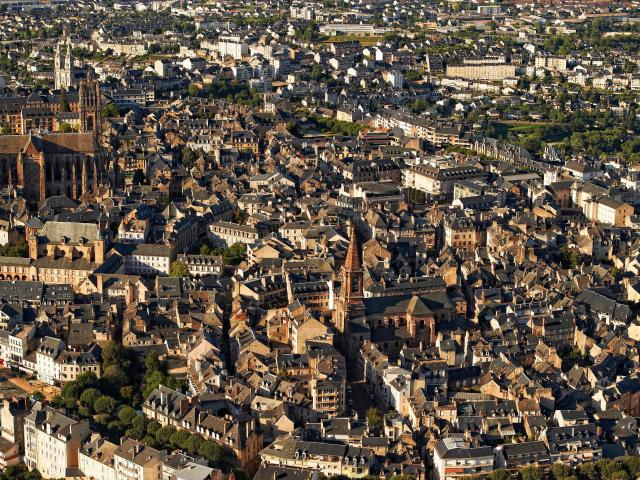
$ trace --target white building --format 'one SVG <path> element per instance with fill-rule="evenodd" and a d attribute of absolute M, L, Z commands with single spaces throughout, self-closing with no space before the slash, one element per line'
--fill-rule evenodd
<path fill-rule="evenodd" d="M 254 244 L 259 238 L 259 231 L 254 227 L 227 222 L 221 221 L 209 226 L 208 238 L 217 246 L 228 247 L 237 243 L 244 243 L 248 245 Z"/>
<path fill-rule="evenodd" d="M 38 469 L 44 478 L 62 478 L 73 476 L 74 469 L 78 469 L 78 453 L 80 445 L 90 434 L 89 424 L 88 420 L 78 422 L 59 413 L 48 406 L 41 410 L 35 410 L 25 417 L 24 428 L 24 447 L 25 451 L 24 460 L 29 469 Z"/>
<path fill-rule="evenodd" d="M 132 274 L 145 275 L 152 275 L 163 274 L 168 275 L 170 271 L 170 266 L 173 256 L 173 251 L 171 247 L 165 245 L 153 244 L 140 244 L 133 250 L 131 254 L 125 257 L 125 267 L 127 271 Z"/>
<path fill-rule="evenodd" d="M 474 475 L 481 475 L 493 471 L 494 460 L 493 449 L 487 446 L 472 448 L 469 443 L 460 438 L 449 437 L 438 441 L 435 446 L 433 456 L 434 480 L 453 480 Z"/>
<path fill-rule="evenodd" d="M 117 445 L 101 438 L 89 442 L 82 446 L 79 451 L 79 468 L 83 473 L 85 478 L 89 478 L 99 480 L 117 480 L 116 473 L 114 466 L 114 454 L 117 448 Z"/>
<path fill-rule="evenodd" d="M 55 360 L 61 352 L 65 349 L 66 345 L 62 340 L 51 337 L 45 337 L 36 352 L 37 375 L 38 379 L 48 384 L 53 385 L 59 376 L 58 366 Z"/>
<path fill-rule="evenodd" d="M 221 58 L 225 58 L 226 56 L 230 56 L 239 61 L 244 56 L 248 55 L 249 51 L 249 48 L 247 43 L 241 41 L 240 36 L 224 35 L 219 37 L 218 46 L 218 52 Z"/>
<path fill-rule="evenodd" d="M 132 439 L 125 439 L 117 448 L 114 453 L 114 467 L 116 474 L 116 480 L 162 480 L 162 462 L 166 455 L 165 453 L 154 449 Z"/>

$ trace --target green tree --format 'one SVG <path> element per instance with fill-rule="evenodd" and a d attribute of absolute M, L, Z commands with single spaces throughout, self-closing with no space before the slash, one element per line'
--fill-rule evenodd
<path fill-rule="evenodd" d="M 171 263 L 170 270 L 170 277 L 189 277 L 190 275 L 189 269 L 185 263 L 181 261 L 175 261 Z"/>
<path fill-rule="evenodd" d="M 224 455 L 224 448 L 216 442 L 210 440 L 206 440 L 200 443 L 198 450 L 198 454 L 206 458 L 211 464 L 215 465 L 219 465 L 223 461 Z"/>
<path fill-rule="evenodd" d="M 148 434 L 154 436 L 161 427 L 160 423 L 159 423 L 155 421 L 150 421 L 147 425 L 147 426 L 146 430 Z"/>
<path fill-rule="evenodd" d="M 554 480 L 559 480 L 569 476 L 570 474 L 570 470 L 568 466 L 562 463 L 557 462 L 552 465 L 551 464 L 550 473 Z"/>
<path fill-rule="evenodd" d="M 638 478 L 640 475 L 640 458 L 633 456 L 627 456 L 620 459 L 625 468 L 629 473 L 632 478 Z"/>
<path fill-rule="evenodd" d="M 134 408 L 128 405 L 123 405 L 118 411 L 118 419 L 125 425 L 131 425 L 135 417 L 139 416 L 138 415 Z"/>
<path fill-rule="evenodd" d="M 196 454 L 198 453 L 199 448 L 202 443 L 203 439 L 199 435 L 195 434 L 191 434 L 189 438 L 186 443 L 186 449 L 190 452 Z"/>
<path fill-rule="evenodd" d="M 28 257 L 28 244 L 26 239 L 21 238 L 14 244 L 7 244 L 0 247 L 0 256 L 19 257 Z"/>
<path fill-rule="evenodd" d="M 125 373 L 119 366 L 115 365 L 111 365 L 106 367 L 104 371 L 103 378 L 110 383 L 113 389 L 118 390 L 127 383 L 128 379 Z"/>
<path fill-rule="evenodd" d="M 60 98 L 60 112 L 70 112 L 69 103 L 67 99 L 66 92 L 64 89 L 61 91 Z"/>
<path fill-rule="evenodd" d="M 96 388 L 88 388 L 82 392 L 79 399 L 81 404 L 88 407 L 93 406 L 96 401 L 103 394 Z"/>
<path fill-rule="evenodd" d="M 106 413 L 99 413 L 101 414 L 96 414 L 93 418 L 95 422 L 101 425 L 105 425 L 106 426 L 112 419 L 110 415 Z"/>
<path fill-rule="evenodd" d="M 193 151 L 188 147 L 184 147 L 181 152 L 180 158 L 183 166 L 188 169 L 192 167 L 196 159 L 196 158 Z"/>
<path fill-rule="evenodd" d="M 505 469 L 497 469 L 492 472 L 489 476 L 490 480 L 511 480 L 511 473 Z"/>
<path fill-rule="evenodd" d="M 595 462 L 585 462 L 577 466 L 577 475 L 580 480 L 595 480 L 599 479 L 600 475 L 599 471 Z"/>
<path fill-rule="evenodd" d="M 520 470 L 520 475 L 523 480 L 543 480 L 544 475 L 540 468 L 532 466 L 528 466 Z"/>
<path fill-rule="evenodd" d="M 104 118 L 115 117 L 119 117 L 120 113 L 118 107 L 113 103 L 109 103 L 104 105 L 101 107 L 101 116 Z"/>
<path fill-rule="evenodd" d="M 160 445 L 170 445 L 172 435 L 176 433 L 176 428 L 170 425 L 163 426 L 155 432 L 155 436 Z"/>
<path fill-rule="evenodd" d="M 382 427 L 382 416 L 380 410 L 374 407 L 370 407 L 366 412 L 366 417 L 369 427 Z"/>
<path fill-rule="evenodd" d="M 99 413 L 112 414 L 115 410 L 116 404 L 115 400 L 111 397 L 106 395 L 102 395 L 96 400 L 93 406 L 96 413 L 101 414 Z"/>
<path fill-rule="evenodd" d="M 198 85 L 192 84 L 190 84 L 187 89 L 189 96 L 194 97 L 199 95 L 201 91 L 201 89 Z"/>
<path fill-rule="evenodd" d="M 170 442 L 174 447 L 178 448 L 185 449 L 188 441 L 190 437 L 190 432 L 183 430 L 178 430 L 170 437 Z"/>

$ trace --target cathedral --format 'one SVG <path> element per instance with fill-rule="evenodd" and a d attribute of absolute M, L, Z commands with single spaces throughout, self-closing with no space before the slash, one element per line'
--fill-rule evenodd
<path fill-rule="evenodd" d="M 88 77 L 80 82 L 74 106 L 75 111 L 66 112 L 65 118 L 74 123 L 78 131 L 73 133 L 51 133 L 42 130 L 24 129 L 22 134 L 0 136 L 0 187 L 18 190 L 31 206 L 35 206 L 49 196 L 56 195 L 65 195 L 76 200 L 83 195 L 97 190 L 99 184 L 106 179 L 105 169 L 106 161 L 100 143 L 101 116 L 100 111 L 101 95 L 99 85 L 89 72 Z M 50 116 L 55 116 L 60 104 L 50 110 Z"/>
<path fill-rule="evenodd" d="M 341 289 L 337 299 L 332 321 L 336 334 L 337 345 L 345 354 L 350 369 L 355 369 L 358 362 L 359 351 L 365 341 L 370 341 L 376 344 L 380 350 L 392 359 L 396 359 L 404 345 L 415 348 L 419 345 L 432 346 L 436 344 L 436 330 L 439 324 L 444 325 L 453 323 L 457 314 L 466 311 L 466 304 L 459 305 L 451 300 L 446 292 L 435 292 L 424 294 L 412 294 L 365 298 L 363 290 L 364 272 L 355 230 L 352 225 L 349 229 L 349 245 L 345 261 L 341 273 Z M 359 376 L 361 372 L 350 370 L 350 376 Z"/>

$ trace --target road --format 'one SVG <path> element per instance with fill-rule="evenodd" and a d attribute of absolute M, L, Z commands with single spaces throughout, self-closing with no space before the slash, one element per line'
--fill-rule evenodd
<path fill-rule="evenodd" d="M 366 410 L 374 404 L 371 400 L 364 381 L 360 381 L 356 382 L 352 382 L 347 385 L 352 388 L 352 393 L 347 395 L 347 402 L 350 398 L 353 402 L 353 406 L 347 404 L 347 410 L 352 410 L 358 413 L 358 418 L 365 418 Z"/>

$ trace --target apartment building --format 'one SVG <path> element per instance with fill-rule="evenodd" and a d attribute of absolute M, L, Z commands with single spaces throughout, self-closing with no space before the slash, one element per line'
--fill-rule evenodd
<path fill-rule="evenodd" d="M 75 475 L 76 470 L 79 466 L 79 458 L 78 453 L 80 446 L 90 435 L 89 420 L 76 421 L 48 407 L 39 410 L 35 410 L 25 417 L 24 426 L 24 460 L 29 469 L 37 469 L 46 478 L 63 478 Z"/>
<path fill-rule="evenodd" d="M 178 255 L 177 260 L 185 264 L 189 270 L 190 274 L 197 277 L 205 276 L 218 275 L 222 273 L 224 264 L 220 257 L 212 255 Z"/>
<path fill-rule="evenodd" d="M 461 181 L 483 180 L 486 175 L 483 171 L 473 166 L 467 165 L 435 165 L 435 158 L 434 162 L 412 166 L 403 171 L 403 186 L 409 188 L 419 190 L 433 196 L 439 196 L 444 195 L 449 196 L 453 195 L 454 185 Z"/>
<path fill-rule="evenodd" d="M 224 59 L 227 56 L 231 56 L 236 60 L 240 60 L 249 53 L 249 48 L 247 43 L 243 42 L 239 36 L 227 35 L 220 35 L 217 47 L 219 56 Z"/>
<path fill-rule="evenodd" d="M 162 463 L 167 454 L 165 452 L 154 449 L 133 439 L 124 439 L 120 445 L 115 450 L 113 454 L 113 462 L 116 478 L 116 480 L 163 480 L 162 475 Z"/>
<path fill-rule="evenodd" d="M 434 449 L 433 460 L 434 476 L 435 480 L 453 480 L 469 476 L 487 474 L 493 470 L 494 460 L 493 449 L 487 446 L 477 447 L 473 447 L 466 441 L 460 438 L 449 437 L 437 442 Z"/>
<path fill-rule="evenodd" d="M 170 264 L 174 257 L 174 251 L 172 247 L 167 245 L 153 244 L 139 244 L 134 249 L 130 255 L 125 256 L 125 266 L 128 273 L 149 276 L 163 274 L 168 275 L 170 271 Z"/>
<path fill-rule="evenodd" d="M 272 465 L 295 468 L 303 470 L 316 470 L 322 472 L 327 476 L 343 475 L 353 478 L 360 478 L 368 475 L 373 458 L 373 452 L 367 448 L 355 447 L 350 445 L 302 441 L 288 436 L 276 439 L 271 445 L 260 452 L 263 465 Z"/>
<path fill-rule="evenodd" d="M 224 247 L 228 247 L 237 243 L 243 243 L 249 245 L 254 244 L 260 237 L 258 230 L 254 227 L 228 222 L 220 221 L 209 226 L 208 238 L 217 246 Z"/>
<path fill-rule="evenodd" d="M 475 64 L 453 65 L 447 65 L 446 72 L 447 77 L 461 78 L 471 80 L 480 80 L 501 81 L 507 78 L 512 78 L 516 77 L 516 66 L 512 64 L 502 64 L 497 63 L 493 64 Z"/>
<path fill-rule="evenodd" d="M 337 416 L 341 414 L 345 411 L 345 377 L 332 376 L 325 378 L 317 378 L 313 379 L 309 382 L 310 386 L 311 396 L 313 404 L 313 410 L 329 417 Z"/>
<path fill-rule="evenodd" d="M 87 345 L 86 348 L 75 350 L 67 350 L 65 343 L 59 339 L 51 337 L 45 337 L 36 350 L 36 372 L 38 379 L 51 385 L 58 384 L 63 384 L 75 380 L 81 374 L 90 372 L 95 374 L 98 379 L 101 375 L 100 348 L 95 344 Z"/>
<path fill-rule="evenodd" d="M 114 462 L 114 456 L 118 446 L 102 438 L 97 438 L 87 443 L 80 448 L 79 453 L 79 467 L 86 478 L 98 480 L 118 480 L 115 469 Z"/>

